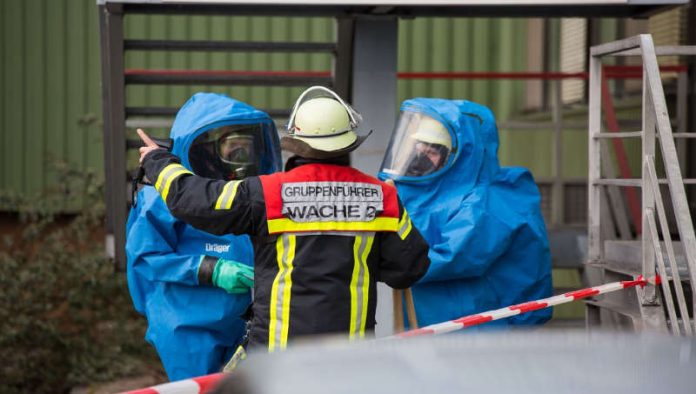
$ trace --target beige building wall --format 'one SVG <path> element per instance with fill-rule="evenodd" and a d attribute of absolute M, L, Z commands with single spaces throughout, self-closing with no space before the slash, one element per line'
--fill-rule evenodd
<path fill-rule="evenodd" d="M 587 47 L 587 32 L 588 24 L 587 19 L 573 18 L 566 18 L 561 21 L 560 67 L 561 72 L 580 72 L 585 71 L 585 67 L 588 48 Z M 585 85 L 584 81 L 578 80 L 565 80 L 562 84 L 563 88 L 562 98 L 563 102 L 567 104 L 582 101 L 584 97 L 584 91 Z"/>

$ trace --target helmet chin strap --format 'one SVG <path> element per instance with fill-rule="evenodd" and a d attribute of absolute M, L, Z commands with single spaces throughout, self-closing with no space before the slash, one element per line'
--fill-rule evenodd
<path fill-rule="evenodd" d="M 354 130 L 351 128 L 349 128 L 342 131 L 331 134 L 325 135 L 298 135 L 294 133 L 292 134 L 298 137 L 305 138 L 315 139 L 318 138 L 331 138 L 345 134 L 350 132 Z"/>

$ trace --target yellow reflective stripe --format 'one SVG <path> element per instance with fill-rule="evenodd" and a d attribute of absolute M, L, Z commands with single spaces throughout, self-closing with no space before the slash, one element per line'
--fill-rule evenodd
<path fill-rule="evenodd" d="M 357 335 L 364 338 L 365 331 L 369 296 L 370 276 L 367 261 L 374 239 L 374 234 L 363 236 L 356 236 L 354 246 L 354 267 L 350 285 L 351 301 L 351 310 L 349 332 L 350 339 L 354 339 Z"/>
<path fill-rule="evenodd" d="M 155 187 L 162 197 L 165 202 L 166 202 L 170 187 L 174 179 L 181 175 L 186 174 L 190 174 L 192 173 L 180 164 L 170 164 L 161 171 L 155 184 Z"/>
<path fill-rule="evenodd" d="M 269 311 L 269 341 L 268 339 L 269 352 L 273 352 L 275 350 L 276 342 L 276 329 L 278 324 L 277 309 L 278 287 L 283 269 L 282 258 L 284 250 L 282 240 L 282 236 L 278 236 L 276 243 L 276 251 L 278 267 L 278 271 L 272 285 L 271 292 L 271 297 Z"/>
<path fill-rule="evenodd" d="M 398 233 L 399 237 L 403 240 L 408 236 L 412 228 L 412 223 L 410 218 L 405 208 L 401 219 L 398 224 Z"/>
<path fill-rule="evenodd" d="M 362 236 L 356 236 L 355 239 L 353 251 L 354 257 L 354 266 L 350 286 L 351 303 L 349 333 L 349 338 L 352 339 L 356 336 L 356 323 L 358 312 L 358 292 L 357 286 L 358 280 L 362 267 L 359 261 L 360 251 L 362 244 Z"/>
<path fill-rule="evenodd" d="M 274 234 L 288 232 L 323 231 L 389 231 L 396 232 L 398 229 L 398 218 L 379 217 L 369 222 L 335 222 L 331 221 L 325 222 L 294 222 L 287 218 L 271 219 L 267 221 L 268 229 L 269 233 Z"/>
<path fill-rule="evenodd" d="M 160 191 L 161 189 L 162 183 L 163 183 L 165 179 L 167 179 L 169 174 L 179 169 L 183 168 L 184 167 L 179 164 L 171 164 L 167 166 L 159 173 L 158 178 L 155 184 L 155 186 L 156 190 Z"/>
<path fill-rule="evenodd" d="M 187 170 L 184 169 L 173 173 L 167 180 L 163 191 L 161 194 L 164 201 L 166 202 L 170 187 L 174 179 L 181 175 L 186 174 L 191 174 L 191 172 Z"/>
<path fill-rule="evenodd" d="M 295 256 L 296 237 L 293 235 L 284 234 L 277 238 L 276 245 L 277 261 L 279 270 L 274 280 L 271 291 L 271 295 L 269 333 L 269 352 L 273 352 L 277 348 L 284 349 L 287 345 L 289 322 L 291 292 L 292 282 L 291 275 L 293 268 L 292 264 Z"/>
<path fill-rule="evenodd" d="M 290 317 L 290 305 L 291 295 L 292 279 L 291 277 L 293 269 L 293 263 L 295 255 L 296 237 L 295 235 L 287 235 L 289 242 L 289 249 L 287 252 L 287 257 L 286 264 L 287 272 L 285 276 L 285 282 L 283 298 L 282 323 L 283 321 L 281 332 L 281 349 L 286 348 L 288 336 Z"/>
<path fill-rule="evenodd" d="M 361 263 L 363 266 L 363 273 L 364 271 L 362 291 L 363 293 L 362 302 L 362 306 L 360 320 L 360 337 L 363 338 L 365 334 L 366 321 L 367 317 L 368 302 L 369 298 L 370 277 L 369 268 L 367 262 L 368 257 L 372 247 L 374 239 L 374 235 L 368 235 L 367 238 L 367 245 L 364 247 L 361 258 Z"/>
<path fill-rule="evenodd" d="M 224 187 L 221 193 L 216 202 L 215 209 L 218 210 L 229 210 L 236 195 L 237 190 L 241 181 L 229 181 Z"/>

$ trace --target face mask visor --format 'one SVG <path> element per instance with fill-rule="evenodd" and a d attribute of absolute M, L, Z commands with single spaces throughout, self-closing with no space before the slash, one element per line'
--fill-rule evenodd
<path fill-rule="evenodd" d="M 189 160 L 193 172 L 200 176 L 216 179 L 231 180 L 239 180 L 249 176 L 258 175 L 264 149 L 263 142 L 263 126 L 259 124 L 244 124 L 242 125 L 228 125 L 210 130 L 197 137 L 189 150 Z"/>
<path fill-rule="evenodd" d="M 443 123 L 425 114 L 408 111 L 402 112 L 385 155 L 381 171 L 386 177 L 396 179 L 421 179 L 437 172 L 443 168 L 448 161 L 453 150 L 452 138 L 450 133 Z"/>

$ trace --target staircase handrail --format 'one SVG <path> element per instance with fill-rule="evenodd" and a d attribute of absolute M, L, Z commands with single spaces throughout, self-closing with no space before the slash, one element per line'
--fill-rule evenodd
<path fill-rule="evenodd" d="M 683 322 L 685 334 L 690 337 L 694 334 L 689 319 L 689 315 L 677 262 L 663 200 L 655 168 L 655 157 L 647 154 L 644 159 L 643 169 L 648 175 L 648 190 L 652 193 L 656 209 L 650 208 L 645 209 L 644 217 L 647 221 L 645 230 L 650 236 L 651 242 L 658 264 L 658 272 L 662 279 L 663 292 L 672 325 L 672 332 L 676 335 L 680 334 L 679 326 L 674 309 L 674 304 L 669 283 L 669 278 L 666 271 L 662 249 L 659 239 L 655 218 L 656 214 L 659 218 L 660 228 L 663 235 L 666 250 L 679 309 Z M 696 318 L 691 320 L 696 324 Z"/>
<path fill-rule="evenodd" d="M 590 52 L 589 137 L 590 148 L 589 167 L 590 186 L 588 200 L 590 207 L 599 207 L 601 202 L 600 188 L 601 182 L 601 142 L 598 137 L 601 132 L 601 80 L 602 70 L 601 57 L 606 56 L 641 56 L 643 63 L 643 126 L 641 136 L 643 161 L 641 182 L 643 219 L 650 228 L 642 233 L 643 276 L 653 276 L 656 266 L 663 276 L 666 270 L 655 219 L 657 213 L 667 253 L 685 333 L 691 336 L 696 330 L 696 318 L 692 319 L 694 326 L 691 326 L 676 261 L 672 239 L 669 229 L 659 184 L 655 169 L 655 141 L 659 137 L 662 158 L 677 226 L 678 235 L 683 245 L 691 284 L 693 310 L 696 314 L 696 238 L 674 140 L 657 59 L 658 52 L 662 55 L 696 55 L 696 46 L 666 47 L 656 51 L 650 34 L 642 34 L 637 36 L 592 47 Z M 598 261 L 602 259 L 603 240 L 600 231 L 600 209 L 590 209 L 588 217 L 589 243 L 589 261 Z M 664 298 L 672 324 L 673 332 L 678 333 L 679 327 L 668 280 L 664 280 Z M 643 305 L 655 304 L 657 300 L 654 286 L 646 286 L 642 298 Z"/>
<path fill-rule="evenodd" d="M 644 78 L 646 82 L 656 127 L 659 138 L 663 161 L 679 236 L 684 248 L 693 294 L 696 295 L 696 238 L 678 158 L 676 148 L 672 134 L 671 123 L 668 117 L 668 112 L 652 36 L 643 33 L 640 37 L 644 68 Z M 670 233 L 668 229 L 663 228 L 663 237 Z M 696 297 L 692 297 L 692 305 L 696 308 Z M 644 138 L 647 137 L 646 130 L 644 130 Z"/>

